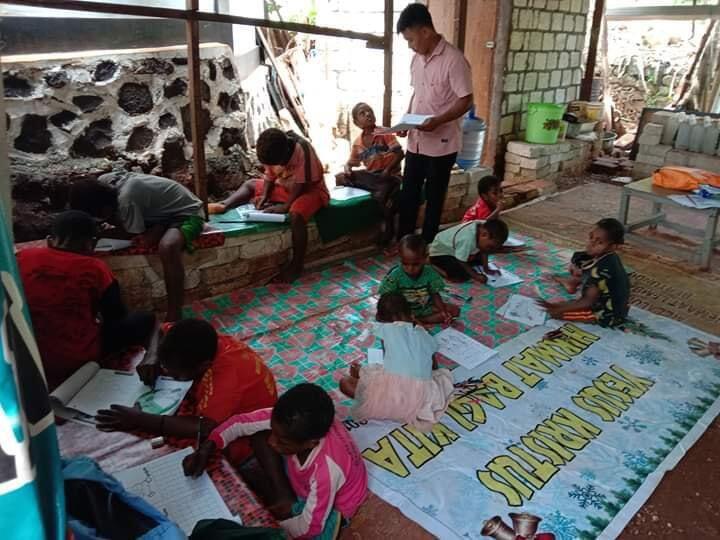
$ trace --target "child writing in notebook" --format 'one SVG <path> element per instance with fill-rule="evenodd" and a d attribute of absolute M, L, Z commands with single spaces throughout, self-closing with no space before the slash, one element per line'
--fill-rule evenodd
<path fill-rule="evenodd" d="M 385 229 L 381 239 L 381 245 L 394 240 L 395 230 L 395 217 L 397 210 L 397 197 L 401 181 L 401 163 L 405 154 L 394 134 L 377 133 L 376 119 L 372 108 L 367 103 L 359 102 L 352 109 L 353 123 L 363 131 L 353 143 L 350 157 L 345 165 L 343 173 L 336 175 L 336 184 L 356 187 L 370 191 L 382 209 L 385 222 Z M 352 170 L 364 164 L 365 170 Z"/>
<path fill-rule="evenodd" d="M 290 283 L 299 277 L 302 272 L 307 248 L 307 224 L 318 211 L 329 204 L 330 196 L 324 180 L 324 170 L 315 150 L 309 142 L 292 132 L 287 133 L 277 128 L 270 128 L 261 133 L 256 144 L 256 151 L 258 159 L 265 168 L 264 179 L 246 181 L 238 190 L 222 202 L 208 205 L 208 211 L 212 214 L 220 214 L 253 200 L 257 209 L 267 213 L 288 214 L 291 228 L 293 253 L 290 263 L 281 271 L 276 280 L 281 282 Z"/>
<path fill-rule="evenodd" d="M 550 316 L 557 319 L 598 324 L 605 327 L 620 327 L 626 322 L 629 306 L 630 282 L 616 249 L 624 242 L 624 227 L 618 220 L 611 218 L 599 220 L 589 234 L 586 251 L 574 255 L 573 259 L 579 266 L 581 290 L 581 297 L 575 300 L 562 302 L 551 302 L 540 299 L 539 304 L 547 310 Z M 578 286 L 577 278 L 572 277 L 569 282 L 570 288 Z"/>
<path fill-rule="evenodd" d="M 508 238 L 508 227 L 504 222 L 498 219 L 484 221 L 473 221 L 460 224 L 441 231 L 435 238 L 429 250 L 431 264 L 447 279 L 454 282 L 465 282 L 471 280 L 481 283 L 487 283 L 487 275 L 494 275 L 500 272 L 489 267 L 489 254 L 497 252 Z M 475 266 L 480 266 L 481 271 L 476 270 Z"/>
<path fill-rule="evenodd" d="M 187 476 L 198 476 L 205 468 L 210 458 L 217 449 L 222 449 L 239 437 L 253 436 L 258 440 L 266 441 L 265 453 L 257 453 L 258 460 L 267 475 L 265 500 L 282 527 L 291 538 L 336 538 L 343 520 L 351 517 L 367 496 L 367 474 L 363 459 L 349 432 L 336 417 L 333 402 L 329 395 L 317 385 L 304 383 L 291 388 L 280 397 L 274 407 L 232 417 L 216 428 L 196 452 L 186 457 L 182 465 Z M 297 501 L 288 498 L 286 485 L 288 480 Z"/>
<path fill-rule="evenodd" d="M 124 431 L 139 430 L 152 434 L 196 440 L 199 434 L 206 435 L 216 426 L 234 414 L 246 413 L 275 405 L 277 394 L 274 376 L 257 353 L 244 343 L 230 336 L 218 334 L 209 322 L 199 319 L 185 319 L 173 324 L 165 324 L 152 342 L 144 361 L 137 368 L 139 376 L 146 384 L 153 386 L 158 375 L 162 373 L 176 380 L 195 381 L 177 417 L 145 413 L 136 408 L 113 405 L 107 410 L 97 412 L 98 429 L 104 431 Z M 250 440 L 239 439 L 231 444 L 225 453 L 231 463 L 238 466 L 252 454 Z"/>
<path fill-rule="evenodd" d="M 379 294 L 399 293 L 406 299 L 416 320 L 423 324 L 434 324 L 441 323 L 448 324 L 459 315 L 460 311 L 457 306 L 445 303 L 440 295 L 445 286 L 443 278 L 432 266 L 427 264 L 428 251 L 426 242 L 421 235 L 414 234 L 403 237 L 399 243 L 399 253 L 401 264 L 392 268 L 380 283 Z"/>
<path fill-rule="evenodd" d="M 479 180 L 477 188 L 478 192 L 478 198 L 475 204 L 466 211 L 461 221 L 466 222 L 477 220 L 490 220 L 498 217 L 503 208 L 502 203 L 502 194 L 501 179 L 493 175 L 487 175 Z"/>
<path fill-rule="evenodd" d="M 377 308 L 375 335 L 382 340 L 384 352 L 383 364 L 365 366 L 352 364 L 349 375 L 340 380 L 340 389 L 347 396 L 355 399 L 354 417 L 360 419 L 388 419 L 410 424 L 418 429 L 425 431 L 430 430 L 445 412 L 453 392 L 453 377 L 448 369 L 438 369 L 434 356 L 437 350 L 437 341 L 421 326 L 416 324 L 411 312 L 410 305 L 400 293 L 381 295 Z"/>

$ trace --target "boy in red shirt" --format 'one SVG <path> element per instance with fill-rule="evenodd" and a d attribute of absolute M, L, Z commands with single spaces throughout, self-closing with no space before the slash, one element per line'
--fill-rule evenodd
<path fill-rule="evenodd" d="M 386 244 L 392 241 L 395 235 L 395 216 L 397 212 L 397 197 L 401 181 L 401 163 L 404 157 L 404 153 L 394 134 L 376 134 L 377 127 L 374 112 L 368 104 L 361 102 L 353 106 L 352 113 L 353 123 L 363 131 L 352 145 L 351 154 L 344 168 L 344 172 L 336 175 L 336 185 L 346 185 L 370 191 L 382 209 L 385 222 L 385 230 L 380 244 Z M 365 170 L 352 170 L 361 165 L 365 165 Z"/>
<path fill-rule="evenodd" d="M 155 326 L 155 316 L 150 313 L 129 313 L 121 298 L 119 286 L 106 262 L 93 256 L 96 239 L 96 223 L 90 215 L 79 211 L 66 211 L 54 220 L 47 247 L 32 248 L 18 252 L 16 257 L 48 386 L 50 392 L 86 363 L 90 361 L 100 362 L 104 356 L 132 346 L 147 345 Z"/>
<path fill-rule="evenodd" d="M 255 207 L 267 213 L 288 214 L 291 226 L 293 254 L 290 263 L 277 277 L 277 281 L 287 283 L 294 281 L 302 273 L 307 246 L 307 224 L 315 213 L 329 204 L 330 196 L 324 181 L 324 168 L 313 147 L 304 139 L 276 128 L 270 128 L 261 133 L 256 144 L 257 159 L 265 166 L 265 178 L 245 182 L 236 192 L 222 202 L 210 204 L 208 208 L 210 214 L 218 214 L 247 203 L 254 199 Z"/>
<path fill-rule="evenodd" d="M 110 410 L 97 411 L 98 429 L 105 431 L 119 431 L 140 430 L 151 434 L 194 439 L 206 437 L 214 427 L 231 416 L 273 406 L 278 398 L 274 377 L 257 353 L 244 343 L 226 335 L 219 335 L 209 323 L 200 319 L 185 319 L 173 324 L 163 325 L 164 336 L 156 336 L 145 359 L 137 368 L 142 381 L 152 386 L 160 372 L 174 379 L 195 381 L 188 395 L 190 407 L 183 407 L 178 417 L 144 413 L 135 408 L 112 405 Z M 235 466 L 240 464 L 252 454 L 249 439 L 238 439 L 228 448 L 228 458 Z"/>
<path fill-rule="evenodd" d="M 465 222 L 477 220 L 489 220 L 498 218 L 502 209 L 502 194 L 501 179 L 493 175 L 489 175 L 480 179 L 477 186 L 478 192 L 478 199 L 475 204 L 466 211 L 461 221 Z"/>

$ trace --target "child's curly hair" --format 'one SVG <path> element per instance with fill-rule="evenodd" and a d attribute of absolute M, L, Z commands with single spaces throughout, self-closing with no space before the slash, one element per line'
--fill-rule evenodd
<path fill-rule="evenodd" d="M 376 318 L 377 322 L 392 322 L 405 319 L 410 319 L 412 314 L 410 305 L 402 294 L 398 293 L 388 293 L 381 296 L 378 302 Z"/>

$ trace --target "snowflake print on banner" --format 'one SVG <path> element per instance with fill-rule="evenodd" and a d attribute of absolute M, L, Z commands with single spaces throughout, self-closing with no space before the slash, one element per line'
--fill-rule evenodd
<path fill-rule="evenodd" d="M 583 356 L 581 360 L 585 365 L 589 367 L 591 366 L 595 366 L 598 364 L 598 360 L 591 356 Z"/>
<path fill-rule="evenodd" d="M 606 499 L 606 495 L 598 492 L 593 484 L 587 483 L 584 487 L 577 484 L 573 484 L 573 489 L 568 492 L 568 497 L 577 501 L 578 506 L 584 509 L 591 507 L 601 509 Z"/>
<path fill-rule="evenodd" d="M 421 510 L 425 513 L 434 518 L 437 517 L 439 511 L 438 508 L 431 504 L 426 506 L 421 507 Z"/>
<path fill-rule="evenodd" d="M 577 538 L 577 529 L 575 525 L 575 519 L 568 518 L 557 510 L 547 516 L 542 520 L 541 531 L 548 531 L 553 533 L 557 540 L 573 540 Z"/>
<path fill-rule="evenodd" d="M 628 417 L 623 417 L 619 422 L 623 430 L 627 431 L 631 430 L 637 433 L 642 431 L 647 428 L 647 425 L 639 421 L 639 420 Z"/>
<path fill-rule="evenodd" d="M 536 384 L 534 388 L 538 389 L 539 390 L 544 390 L 548 385 L 547 381 L 543 380 L 542 380 Z"/>
<path fill-rule="evenodd" d="M 588 482 L 592 481 L 596 479 L 596 476 L 594 472 L 588 469 L 582 469 L 580 473 L 580 477 L 584 480 Z"/>
<path fill-rule="evenodd" d="M 644 345 L 642 346 L 637 346 L 633 347 L 626 353 L 626 357 L 636 359 L 641 365 L 652 364 L 658 366 L 666 360 L 665 357 L 661 351 L 648 345 Z"/>
<path fill-rule="evenodd" d="M 670 411 L 673 418 L 678 422 L 682 422 L 691 419 L 691 417 L 699 412 L 697 406 L 691 403 L 687 402 L 682 402 L 680 403 L 673 403 L 670 407 Z"/>
<path fill-rule="evenodd" d="M 645 452 L 639 450 L 634 452 L 623 452 L 623 465 L 629 469 L 636 473 L 641 473 L 650 466 L 649 459 Z"/>

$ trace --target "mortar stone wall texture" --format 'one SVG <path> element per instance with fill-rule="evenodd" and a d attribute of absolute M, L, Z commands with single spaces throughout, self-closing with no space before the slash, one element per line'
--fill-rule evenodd
<path fill-rule="evenodd" d="M 3 75 L 11 177 L 16 210 L 14 217 L 16 238 L 21 241 L 44 235 L 53 212 L 64 208 L 69 185 L 79 177 L 109 170 L 114 167 L 135 167 L 151 173 L 175 178 L 189 185 L 192 152 L 186 47 L 182 46 L 149 49 L 98 51 L 44 55 L 9 56 L 3 58 Z M 270 104 L 266 88 L 266 68 L 261 67 L 245 82 L 239 80 L 231 48 L 222 44 L 201 44 L 202 117 L 210 192 L 223 192 L 252 166 L 244 151 L 253 145 L 259 131 L 273 124 L 275 113 Z M 34 221 L 29 216 L 39 214 L 42 219 Z"/>
<path fill-rule="evenodd" d="M 589 29 L 588 15 L 590 0 L 512 0 L 513 4 L 510 39 L 505 71 L 500 132 L 503 143 L 520 137 L 527 125 L 527 104 L 533 102 L 565 104 L 578 98 L 580 86 L 583 75 L 586 34 Z"/>

